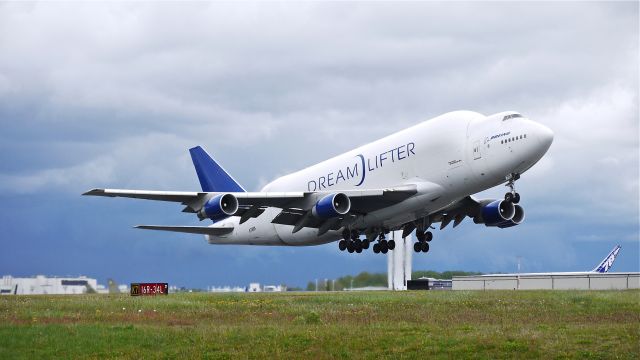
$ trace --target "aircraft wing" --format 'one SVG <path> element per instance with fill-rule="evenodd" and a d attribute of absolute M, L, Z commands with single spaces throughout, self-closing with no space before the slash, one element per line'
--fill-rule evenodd
<path fill-rule="evenodd" d="M 238 199 L 239 208 L 235 215 L 241 217 L 241 223 L 261 215 L 267 207 L 276 207 L 284 210 L 273 220 L 274 224 L 295 225 L 301 223 L 301 218 L 305 216 L 321 198 L 330 194 L 341 192 L 348 196 L 351 202 L 351 211 L 344 217 L 333 219 L 329 222 L 313 219 L 308 215 L 303 227 L 321 228 L 324 224 L 327 230 L 339 228 L 345 219 L 353 218 L 356 214 L 365 214 L 400 202 L 416 194 L 418 190 L 416 184 L 412 184 L 384 189 L 374 189 L 352 190 L 329 192 L 191 192 L 114 189 L 93 189 L 83 194 L 89 196 L 120 197 L 161 201 L 178 202 L 186 206 L 182 212 L 197 213 L 211 197 L 221 194 L 231 194 Z M 166 229 L 154 228 L 156 230 L 179 231 Z M 190 231 L 202 231 L 194 229 Z"/>
<path fill-rule="evenodd" d="M 439 222 L 441 231 L 453 221 L 453 228 L 457 227 L 467 216 L 473 219 L 475 223 L 484 223 L 481 213 L 483 207 L 497 200 L 495 199 L 489 199 L 477 200 L 470 196 L 467 196 L 451 204 L 445 208 L 429 215 L 428 220 L 429 224 Z M 514 220 L 508 224 L 503 224 L 502 226 L 507 227 L 519 224 L 524 219 L 524 213 L 521 213 L 518 220 Z M 516 209 L 516 211 L 522 211 L 520 207 L 520 210 Z"/>
<path fill-rule="evenodd" d="M 435 213 L 429 215 L 430 223 L 440 222 L 440 229 L 443 229 L 453 221 L 453 228 L 457 227 L 466 217 L 475 218 L 480 213 L 482 206 L 483 206 L 492 201 L 493 200 L 481 200 L 479 201 L 474 199 L 470 196 L 466 196 L 460 200 L 453 203 L 447 207 Z"/>
<path fill-rule="evenodd" d="M 234 228 L 232 227 L 217 227 L 195 226 L 170 226 L 148 225 L 139 225 L 134 227 L 140 229 L 155 230 L 166 231 L 188 233 L 193 234 L 197 234 L 219 236 L 225 235 L 233 232 Z"/>
<path fill-rule="evenodd" d="M 236 197 L 240 207 L 276 207 L 285 209 L 294 208 L 305 210 L 311 209 L 319 199 L 326 195 L 341 192 L 347 195 L 352 203 L 352 210 L 359 213 L 366 213 L 401 201 L 415 194 L 417 190 L 415 184 L 385 189 L 359 190 L 353 190 L 329 192 L 228 192 Z M 219 194 L 228 194 L 224 192 L 190 192 L 168 191 L 134 190 L 122 189 L 93 189 L 82 194 L 88 196 L 120 197 L 173 202 L 179 202 L 191 208 L 191 213 L 199 210 L 207 200 Z"/>
<path fill-rule="evenodd" d="M 122 197 L 152 200 L 163 201 L 178 202 L 187 203 L 207 193 L 191 192 L 163 191 L 137 190 L 117 189 L 93 189 L 82 194 L 86 196 Z"/>

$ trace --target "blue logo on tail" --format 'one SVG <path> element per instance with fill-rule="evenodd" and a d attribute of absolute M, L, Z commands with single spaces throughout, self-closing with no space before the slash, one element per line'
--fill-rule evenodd
<path fill-rule="evenodd" d="M 593 270 L 592 269 L 593 272 L 604 273 L 608 272 L 611 267 L 613 264 L 622 246 L 618 245 L 617 245 L 605 259 Z"/>

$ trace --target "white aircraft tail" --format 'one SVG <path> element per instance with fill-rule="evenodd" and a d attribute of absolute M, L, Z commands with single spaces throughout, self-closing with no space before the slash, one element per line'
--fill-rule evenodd
<path fill-rule="evenodd" d="M 611 267 L 613 264 L 621 248 L 621 246 L 620 245 L 616 245 L 612 251 L 602 260 L 600 264 L 593 269 L 592 272 L 604 273 L 608 272 Z"/>

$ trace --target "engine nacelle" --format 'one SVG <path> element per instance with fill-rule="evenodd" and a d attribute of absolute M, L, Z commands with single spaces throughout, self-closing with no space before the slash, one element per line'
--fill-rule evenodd
<path fill-rule="evenodd" d="M 214 221 L 218 221 L 233 215 L 237 212 L 239 206 L 237 198 L 231 194 L 221 194 L 213 197 L 207 201 L 198 213 L 198 217 L 202 220 L 203 219 L 208 218 Z"/>
<path fill-rule="evenodd" d="M 510 221 L 514 217 L 515 213 L 515 207 L 513 203 L 502 200 L 496 200 L 482 207 L 481 211 L 482 221 L 486 226 L 490 227 L 495 226 L 499 226 Z"/>
<path fill-rule="evenodd" d="M 342 215 L 344 215 L 349 212 L 351 203 L 349 197 L 343 193 L 337 193 L 335 194 L 331 194 L 324 197 L 318 201 L 312 210 L 312 214 L 316 217 L 324 219 L 328 219 Z"/>
<path fill-rule="evenodd" d="M 497 226 L 501 228 L 505 228 L 514 226 L 518 225 L 524 221 L 525 215 L 524 209 L 519 205 L 514 205 L 514 216 L 509 220 L 497 225 Z"/>

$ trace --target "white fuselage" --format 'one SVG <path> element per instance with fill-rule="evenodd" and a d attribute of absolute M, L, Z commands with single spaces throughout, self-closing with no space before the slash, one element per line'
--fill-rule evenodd
<path fill-rule="evenodd" d="M 348 190 L 381 189 L 416 183 L 418 190 L 417 194 L 397 204 L 358 217 L 355 225 L 360 228 L 373 227 L 385 227 L 389 228 L 421 218 L 467 196 L 506 182 L 506 177 L 513 173 L 522 174 L 539 160 L 550 146 L 553 135 L 549 129 L 524 117 L 515 117 L 504 120 L 506 112 L 488 116 L 468 111 L 456 111 L 439 116 L 294 173 L 279 178 L 262 188 L 263 192 L 294 191 L 319 191 L 336 192 Z M 317 229 L 305 228 L 293 234 L 293 226 L 273 224 L 272 220 L 282 210 L 278 208 L 267 208 L 264 214 L 240 224 L 238 217 L 231 217 L 219 222 L 214 226 L 234 226 L 234 232 L 224 236 L 205 236 L 211 244 L 302 245 L 314 245 L 336 241 L 342 237 L 339 231 L 330 231 L 319 237 Z"/>

